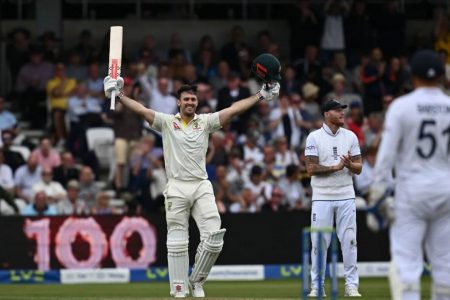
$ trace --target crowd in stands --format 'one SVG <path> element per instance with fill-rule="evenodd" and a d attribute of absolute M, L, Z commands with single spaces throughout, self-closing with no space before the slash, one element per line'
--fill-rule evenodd
<path fill-rule="evenodd" d="M 222 109 L 257 92 L 260 84 L 250 71 L 251 62 L 258 54 L 269 52 L 278 57 L 282 64 L 281 92 L 279 98 L 270 102 L 262 101 L 218 132 L 212 134 L 207 155 L 207 171 L 214 188 L 219 213 L 271 212 L 309 209 L 311 194 L 310 179 L 305 171 L 304 144 L 308 133 L 322 126 L 321 104 L 332 97 L 348 105 L 345 126 L 357 134 L 363 154 L 363 172 L 355 178 L 356 195 L 364 199 L 367 195 L 386 109 L 395 98 L 411 90 L 409 60 L 415 49 L 434 48 L 441 53 L 447 70 L 443 88 L 447 88 L 450 81 L 450 34 L 447 14 L 437 9 L 435 31 L 429 40 L 419 39 L 407 45 L 405 33 L 406 20 L 395 1 L 385 1 L 382 23 L 369 12 L 364 1 L 355 0 L 351 7 L 344 1 L 325 1 L 323 5 L 313 6 L 310 1 L 300 0 L 291 9 L 287 20 L 290 26 L 290 49 L 283 49 L 270 29 L 260 31 L 255 40 L 247 37 L 244 26 L 231 27 L 229 40 L 221 44 L 211 36 L 199 34 L 197 49 L 183 47 L 183 34 L 172 33 L 168 49 L 157 48 L 153 35 L 143 36 L 141 48 L 125 50 L 122 68 L 125 94 L 158 111 L 168 113 L 177 113 L 175 92 L 183 83 L 196 84 L 198 88 L 198 113 L 211 113 Z M 90 30 L 82 30 L 77 45 L 70 49 L 63 49 L 53 31 L 34 38 L 24 29 L 18 28 L 9 34 L 6 56 L 13 84 L 11 92 L 0 98 L 0 125 L 2 144 L 0 155 L 0 196 L 16 213 L 26 215 L 143 213 L 164 211 L 165 172 L 161 138 L 137 116 L 117 103 L 115 111 L 109 110 L 109 100 L 104 97 L 103 80 L 108 68 L 108 34 L 100 46 L 95 45 Z M 105 179 L 97 154 L 89 148 L 86 133 L 88 128 L 107 127 L 114 131 L 114 175 Z M 42 130 L 43 134 L 38 142 L 23 135 L 21 122 L 30 123 L 29 128 Z M 116 210 L 109 202 L 114 198 L 125 199 L 125 209 Z"/>

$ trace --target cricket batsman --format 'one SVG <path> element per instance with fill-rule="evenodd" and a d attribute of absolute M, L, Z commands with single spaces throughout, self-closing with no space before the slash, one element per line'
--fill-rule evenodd
<path fill-rule="evenodd" d="M 104 88 L 106 96 L 110 98 L 113 91 L 118 95 L 117 99 L 126 107 L 145 119 L 149 124 L 151 128 L 162 134 L 165 165 L 168 181 L 164 194 L 167 226 L 167 238 L 168 264 L 171 296 L 178 298 L 188 297 L 190 287 L 193 297 L 205 297 L 203 286 L 212 267 L 216 261 L 223 247 L 225 230 L 221 228 L 221 220 L 215 202 L 212 185 L 208 179 L 205 162 L 209 138 L 209 134 L 219 130 L 236 116 L 242 113 L 260 101 L 274 99 L 279 93 L 280 65 L 277 59 L 268 54 L 255 62 L 260 77 L 266 79 L 262 89 L 254 95 L 242 100 L 235 102 L 229 107 L 217 112 L 209 114 L 196 114 L 198 103 L 196 86 L 190 85 L 184 85 L 177 92 L 177 104 L 180 112 L 175 115 L 162 113 L 146 107 L 122 93 L 123 81 L 121 77 L 114 79 L 108 76 L 104 79 Z M 200 242 L 198 246 L 193 269 L 189 277 L 188 236 L 188 222 L 191 215 L 195 221 L 200 232 Z"/>

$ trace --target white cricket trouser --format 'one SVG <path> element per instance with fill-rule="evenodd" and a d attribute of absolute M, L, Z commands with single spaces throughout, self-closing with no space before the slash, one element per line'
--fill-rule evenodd
<path fill-rule="evenodd" d="M 207 238 L 211 233 L 220 229 L 221 223 L 220 216 L 215 201 L 212 185 L 209 180 L 187 181 L 181 181 L 173 179 L 169 179 L 164 193 L 165 197 L 165 205 L 167 226 L 168 230 L 174 227 L 180 227 L 185 228 L 188 232 L 189 222 L 189 218 L 191 214 L 199 229 L 201 241 Z"/>
<path fill-rule="evenodd" d="M 313 201 L 311 215 L 311 228 L 333 227 L 335 218 L 336 224 L 336 232 L 341 245 L 341 249 L 343 256 L 345 283 L 346 286 L 359 287 L 359 277 L 357 271 L 357 254 L 356 231 L 356 210 L 355 199 L 349 199 L 347 200 L 341 200 Z M 318 239 L 317 233 L 311 233 L 312 248 L 311 259 L 311 288 L 318 288 L 318 279 L 319 275 L 317 251 Z M 324 233 L 322 236 L 322 267 L 325 267 L 326 258 L 331 239 L 331 234 Z M 324 277 L 322 274 L 321 279 L 322 287 L 324 283 Z M 324 269 L 320 271 L 324 274 Z"/>
<path fill-rule="evenodd" d="M 437 194 L 442 189 L 429 189 L 426 195 L 414 194 L 415 187 L 396 190 L 395 203 L 395 219 L 390 227 L 390 237 L 391 257 L 396 266 L 400 280 L 405 287 L 417 287 L 415 291 L 409 290 L 403 291 L 402 300 L 417 300 L 421 299 L 419 288 L 421 275 L 423 271 L 424 247 L 427 258 L 431 265 L 433 284 L 444 290 L 443 295 L 432 299 L 450 299 L 450 194 Z"/>

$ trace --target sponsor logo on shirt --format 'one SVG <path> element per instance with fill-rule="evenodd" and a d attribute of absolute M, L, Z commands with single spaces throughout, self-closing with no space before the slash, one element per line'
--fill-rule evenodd
<path fill-rule="evenodd" d="M 177 123 L 175 122 L 173 122 L 173 126 L 174 130 L 181 130 L 181 129 Z"/>
<path fill-rule="evenodd" d="M 315 150 L 315 146 L 313 145 L 309 145 L 311 146 L 307 146 L 306 149 L 307 150 Z"/>

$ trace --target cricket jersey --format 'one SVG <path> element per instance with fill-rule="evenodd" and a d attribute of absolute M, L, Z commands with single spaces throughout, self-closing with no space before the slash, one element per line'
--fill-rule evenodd
<path fill-rule="evenodd" d="M 351 156 L 361 155 L 358 139 L 352 131 L 341 127 L 334 134 L 326 124 L 323 124 L 323 127 L 310 133 L 307 138 L 305 148 L 305 156 L 317 156 L 319 161 L 318 164 L 325 166 L 334 166 L 340 163 L 341 156 L 348 155 L 349 150 Z M 353 175 L 351 171 L 344 167 L 342 170 L 325 175 L 312 175 L 311 184 L 313 192 L 312 200 L 343 200 L 355 198 L 355 194 L 353 184 Z"/>
<path fill-rule="evenodd" d="M 374 173 L 374 183 L 383 183 L 390 176 L 393 168 L 395 171 L 396 191 L 407 191 L 412 189 L 427 198 L 436 192 L 442 194 L 450 194 L 450 184 L 448 184 L 450 175 L 450 98 L 437 87 L 419 88 L 410 93 L 396 99 L 390 106 L 386 114 L 385 125 L 379 150 L 377 156 Z"/>
<path fill-rule="evenodd" d="M 207 179 L 208 177 L 206 170 L 206 154 L 209 142 L 209 134 L 220 129 L 219 113 L 205 114 L 196 114 L 192 120 L 187 124 L 183 124 L 180 114 L 172 115 L 159 112 L 155 112 L 154 124 L 150 124 L 151 128 L 162 133 L 162 138 L 164 155 L 165 167 L 168 179 L 175 179 L 185 181 L 189 181 Z"/>

